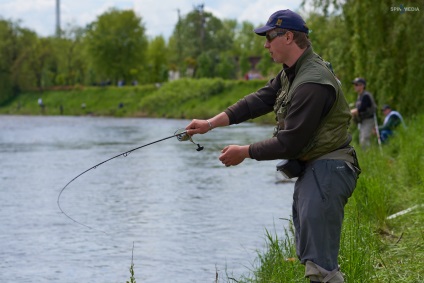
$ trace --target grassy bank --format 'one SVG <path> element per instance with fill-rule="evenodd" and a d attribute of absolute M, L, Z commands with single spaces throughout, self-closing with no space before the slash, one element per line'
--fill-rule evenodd
<path fill-rule="evenodd" d="M 158 86 L 154 85 L 117 87 L 82 87 L 65 90 L 53 90 L 41 92 L 37 91 L 23 93 L 16 98 L 0 108 L 0 114 L 31 115 L 85 115 L 127 117 L 147 117 L 182 118 L 209 118 L 244 96 L 264 85 L 267 81 L 228 81 L 220 79 L 203 79 L 195 80 L 183 79 Z M 268 122 L 273 121 L 273 116 L 268 116 L 257 121 Z M 43 101 L 44 107 L 40 107 L 37 102 L 40 97 Z"/>

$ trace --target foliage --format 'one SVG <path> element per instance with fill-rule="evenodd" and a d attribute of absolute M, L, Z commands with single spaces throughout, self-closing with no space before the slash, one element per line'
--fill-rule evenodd
<path fill-rule="evenodd" d="M 87 70 L 90 66 L 85 58 L 84 33 L 85 32 L 82 28 L 70 26 L 63 32 L 61 37 L 55 38 L 51 38 L 52 42 L 53 53 L 55 54 L 57 68 L 56 73 L 56 79 L 53 85 L 64 85 L 71 86 L 79 84 L 82 85 L 88 82 L 86 79 Z"/>
<path fill-rule="evenodd" d="M 175 28 L 170 40 L 170 49 L 175 56 L 170 61 L 177 67 L 180 72 L 184 73 L 189 77 L 216 77 L 219 72 L 215 66 L 227 59 L 224 54 L 232 49 L 234 29 L 236 25 L 235 21 L 228 20 L 223 22 L 210 13 L 203 10 L 203 5 L 200 5 L 184 17 L 180 18 Z M 222 68 L 226 66 L 223 64 L 219 67 L 222 73 Z M 193 70 L 187 73 L 188 68 Z M 225 78 L 235 78 L 233 76 Z M 231 70 L 228 74 L 232 75 Z"/>
<path fill-rule="evenodd" d="M 14 50 L 15 46 L 16 35 L 13 32 L 12 23 L 0 19 L 0 89 L 2 93 L 0 96 L 0 104 L 4 103 L 4 102 L 13 97 L 13 85 L 11 71 L 9 67 L 15 59 L 15 54 L 16 50 Z"/>
<path fill-rule="evenodd" d="M 167 81 L 168 76 L 167 68 L 168 60 L 167 56 L 168 50 L 165 40 L 162 36 L 156 37 L 149 43 L 147 53 L 147 63 L 148 61 L 147 68 L 148 72 L 146 73 L 147 79 L 143 81 L 150 83 L 161 82 Z"/>
<path fill-rule="evenodd" d="M 19 92 L 23 86 L 28 84 L 27 81 L 32 79 L 28 66 L 25 61 L 25 58 L 29 58 L 30 52 L 29 48 L 36 42 L 36 34 L 26 29 L 21 28 L 18 23 L 13 22 L 0 19 L 0 105 L 15 97 Z M 30 81 L 29 84 L 34 86 L 36 81 Z"/>
<path fill-rule="evenodd" d="M 145 35 L 145 30 L 144 26 L 141 22 L 141 18 L 135 15 L 134 11 L 130 10 L 121 11 L 114 9 L 110 9 L 109 11 L 99 16 L 96 21 L 89 26 L 86 37 L 88 48 L 88 54 L 93 63 L 93 67 L 98 75 L 98 78 L 109 79 L 116 84 L 120 79 L 126 82 L 130 82 L 136 79 L 143 80 L 143 73 L 142 62 L 144 62 L 146 55 L 148 41 Z M 136 74 L 131 70 L 137 70 Z"/>

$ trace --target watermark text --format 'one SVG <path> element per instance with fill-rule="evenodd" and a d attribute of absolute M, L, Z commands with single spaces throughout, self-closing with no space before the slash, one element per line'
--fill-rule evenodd
<path fill-rule="evenodd" d="M 403 14 L 407 12 L 418 12 L 420 11 L 419 7 L 406 7 L 402 4 L 398 5 L 400 6 L 394 6 L 390 7 L 390 11 L 393 12 L 400 12 L 398 13 Z"/>

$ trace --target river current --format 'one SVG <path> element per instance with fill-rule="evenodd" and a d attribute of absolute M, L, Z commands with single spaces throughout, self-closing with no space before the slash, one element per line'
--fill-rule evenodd
<path fill-rule="evenodd" d="M 246 274 L 257 265 L 257 252 L 265 249 L 265 230 L 282 235 L 291 211 L 293 184 L 279 182 L 280 178 L 275 169 L 276 161 L 259 162 L 250 159 L 235 167 L 225 167 L 217 160 L 221 149 L 227 144 L 247 144 L 267 138 L 272 132 L 272 127 L 249 123 L 216 129 L 204 135 L 193 136 L 194 141 L 204 147 L 204 151 L 196 151 L 197 146 L 188 141 L 180 142 L 174 137 L 132 152 L 126 157 L 120 156 L 85 173 L 70 183 L 62 193 L 59 202 L 64 212 L 77 222 L 66 217 L 58 208 L 58 195 L 65 185 L 82 172 L 103 161 L 139 146 L 173 135 L 176 130 L 187 126 L 188 120 L 127 118 L 85 117 L 0 116 L 0 282 L 73 282 L 127 282 L 130 278 L 129 269 L 133 261 L 136 281 L 145 283 L 162 282 L 182 283 L 193 282 L 215 282 L 217 272 L 221 283 L 227 275 L 236 278 Z"/>

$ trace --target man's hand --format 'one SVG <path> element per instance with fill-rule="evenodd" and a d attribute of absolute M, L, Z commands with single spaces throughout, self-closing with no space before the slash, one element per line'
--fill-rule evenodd
<path fill-rule="evenodd" d="M 187 134 L 191 136 L 195 134 L 202 134 L 206 133 L 211 129 L 210 125 L 207 120 L 199 120 L 195 119 L 191 121 L 191 122 L 185 129 L 187 130 Z"/>
<path fill-rule="evenodd" d="M 225 112 L 221 112 L 221 113 L 207 120 L 200 120 L 196 119 L 192 120 L 190 124 L 185 128 L 190 136 L 196 134 L 202 134 L 206 133 L 211 130 L 218 127 L 228 126 L 229 124 L 229 118 Z"/>
<path fill-rule="evenodd" d="M 245 158 L 250 158 L 249 151 L 249 145 L 242 146 L 236 145 L 229 145 L 224 148 L 221 152 L 219 159 L 225 166 L 234 166 L 239 164 L 244 161 Z"/>

